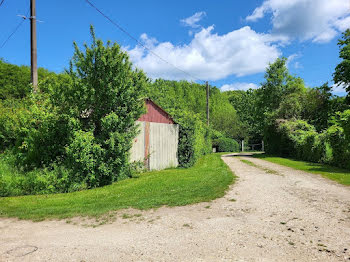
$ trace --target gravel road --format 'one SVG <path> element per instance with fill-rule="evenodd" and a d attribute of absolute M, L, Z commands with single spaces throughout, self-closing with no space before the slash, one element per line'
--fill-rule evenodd
<path fill-rule="evenodd" d="M 350 188 L 335 183 L 318 176 L 246 156 L 224 156 L 223 160 L 239 178 L 224 197 L 211 202 L 173 208 L 165 207 L 149 211 L 125 210 L 112 213 L 98 226 L 101 221 L 87 220 L 76 218 L 70 220 L 34 222 L 11 219 L 0 219 L 0 261 L 350 261 Z M 242 159 L 249 160 L 260 167 L 255 167 L 242 163 Z"/>

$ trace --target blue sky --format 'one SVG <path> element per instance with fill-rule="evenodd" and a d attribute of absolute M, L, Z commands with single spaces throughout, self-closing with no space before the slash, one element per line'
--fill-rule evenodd
<path fill-rule="evenodd" d="M 339 63 L 337 42 L 343 30 L 350 26 L 350 2 L 346 0 L 233 0 L 223 0 L 219 1 L 205 0 L 186 1 L 134 0 L 125 1 L 91 0 L 95 5 L 148 47 L 163 58 L 192 75 L 203 80 L 209 80 L 211 84 L 225 90 L 255 88 L 262 82 L 265 69 L 269 62 L 273 62 L 277 57 L 284 56 L 289 58 L 288 66 L 291 73 L 303 78 L 308 86 L 318 86 L 327 81 L 331 82 L 335 66 Z M 63 1 L 54 0 L 50 1 L 37 0 L 37 18 L 44 22 L 37 24 L 38 38 L 38 65 L 56 72 L 61 72 L 66 67 L 73 53 L 72 41 L 76 41 L 80 45 L 90 41 L 89 25 L 93 23 L 98 38 L 115 41 L 129 52 L 132 60 L 136 66 L 142 68 L 151 78 L 184 79 L 191 80 L 189 76 L 163 62 L 139 46 L 88 5 L 85 0 Z M 29 22 L 25 21 L 19 29 L 0 51 L 0 57 L 11 63 L 30 65 Z M 0 46 L 21 20 L 17 15 L 25 15 L 29 9 L 29 0 L 5 0 L 0 9 Z M 339 95 L 345 94 L 341 88 L 336 88 L 335 93 Z"/>

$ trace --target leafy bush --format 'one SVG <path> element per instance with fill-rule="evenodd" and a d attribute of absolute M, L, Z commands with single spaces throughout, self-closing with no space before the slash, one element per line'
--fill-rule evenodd
<path fill-rule="evenodd" d="M 229 138 L 226 137 L 219 132 L 215 131 L 214 130 L 212 135 L 213 139 L 213 146 L 217 148 L 217 152 L 237 152 L 240 150 L 240 146 L 238 142 L 236 140 Z"/>
<path fill-rule="evenodd" d="M 12 100 L 0 101 L 0 151 L 4 151 L 7 148 L 15 146 L 16 142 L 18 141 L 22 134 L 23 129 L 25 129 L 28 122 L 31 118 L 31 111 L 27 108 L 31 105 L 26 100 L 20 101 L 10 99 Z"/>
<path fill-rule="evenodd" d="M 233 139 L 229 138 L 220 138 L 218 142 L 218 151 L 221 152 L 238 152 L 239 150 L 239 145 L 237 141 Z"/>
<path fill-rule="evenodd" d="M 274 154 L 282 156 L 290 156 L 290 153 L 293 152 L 293 146 L 291 141 L 287 135 L 287 130 L 280 129 L 280 125 L 287 120 L 278 119 L 280 120 L 271 121 L 271 123 L 265 127 L 264 132 L 265 151 L 269 154 Z"/>
<path fill-rule="evenodd" d="M 72 127 L 70 120 L 66 115 L 59 114 L 55 108 L 51 104 L 49 100 L 39 94 L 26 99 L 20 102 L 16 100 L 8 100 L 0 103 L 0 150 L 3 151 L 10 147 L 16 153 L 17 159 L 16 164 L 28 170 L 38 167 L 48 166 L 60 156 L 64 153 L 64 147 L 68 141 Z"/>
<path fill-rule="evenodd" d="M 337 166 L 345 168 L 350 168 L 350 116 L 350 110 L 348 110 L 338 114 L 337 118 L 333 119 L 333 125 L 323 132 L 318 133 L 313 126 L 302 120 L 277 120 L 275 126 L 270 127 L 266 135 L 266 141 L 268 142 L 266 146 L 268 153 L 276 154 L 293 157 L 301 160 L 331 164 Z"/>
<path fill-rule="evenodd" d="M 342 113 L 338 113 L 337 117 L 333 119 L 333 124 L 327 131 L 328 139 L 330 146 L 332 149 L 332 164 L 342 167 L 350 169 L 350 110 L 347 110 Z"/>
<path fill-rule="evenodd" d="M 208 128 L 200 119 L 198 115 L 191 114 L 187 112 L 182 112 L 177 114 L 175 118 L 179 126 L 179 135 L 178 154 L 179 166 L 184 167 L 189 167 L 194 165 L 199 158 L 203 155 L 210 153 L 212 148 L 210 132 Z"/>
<path fill-rule="evenodd" d="M 290 156 L 298 159 L 315 162 L 322 162 L 327 158 L 326 153 L 326 135 L 322 133 L 318 134 L 313 126 L 302 120 L 277 120 L 274 126 L 269 128 L 265 136 L 267 141 L 266 150 L 268 153 L 279 154 L 286 156 Z"/>
<path fill-rule="evenodd" d="M 0 196 L 13 196 L 35 194 L 46 194 L 60 192 L 67 192 L 71 191 L 70 186 L 69 179 L 72 175 L 69 170 L 62 166 L 54 165 L 51 168 L 37 169 L 27 172 L 21 170 L 15 166 L 16 156 L 9 151 L 7 151 L 0 156 Z"/>
<path fill-rule="evenodd" d="M 64 158 L 64 147 L 68 144 L 73 132 L 77 128 L 75 121 L 67 115 L 61 114 L 53 107 L 51 105 L 49 100 L 45 98 L 35 97 L 33 103 L 30 108 L 30 119 L 27 120 L 23 128 L 21 128 L 20 136 L 17 138 L 15 151 L 17 152 L 17 164 L 28 170 L 38 167 L 43 167 L 51 165 L 52 163 Z"/>
<path fill-rule="evenodd" d="M 86 185 L 85 187 L 90 187 L 94 185 L 98 185 L 98 171 L 99 166 L 102 156 L 102 150 L 101 146 L 97 144 L 94 137 L 92 132 L 87 132 L 79 130 L 75 132 L 72 142 L 66 147 L 66 155 L 67 153 L 66 165 L 70 167 L 71 171 L 75 174 L 71 179 L 71 183 L 74 184 L 78 183 L 78 184 L 82 183 Z"/>

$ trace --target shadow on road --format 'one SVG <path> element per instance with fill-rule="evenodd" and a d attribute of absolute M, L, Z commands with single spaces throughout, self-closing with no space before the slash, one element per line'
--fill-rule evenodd
<path fill-rule="evenodd" d="M 240 152 L 238 153 L 232 153 L 223 155 L 222 157 L 250 157 L 254 155 L 263 154 L 266 152 Z"/>

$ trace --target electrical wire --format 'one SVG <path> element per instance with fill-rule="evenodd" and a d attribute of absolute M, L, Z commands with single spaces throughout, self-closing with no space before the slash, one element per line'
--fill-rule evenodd
<path fill-rule="evenodd" d="M 2 0 L 0 3 L 0 7 L 4 2 L 4 0 Z"/>
<path fill-rule="evenodd" d="M 150 53 L 162 61 L 168 64 L 195 80 L 201 81 L 205 82 L 205 81 L 200 79 L 181 69 L 160 56 L 146 46 L 135 37 L 132 35 L 117 23 L 111 19 L 111 18 L 106 15 L 99 9 L 90 1 L 89 0 L 85 0 L 88 4 L 98 12 L 115 26 L 121 31 L 125 34 L 130 38 L 134 40 L 134 41 L 145 49 Z"/>
<path fill-rule="evenodd" d="M 17 31 L 23 23 L 27 18 L 29 13 L 29 9 L 25 18 L 24 16 L 21 21 L 12 32 L 3 43 L 0 47 L 0 49 L 3 48 L 10 39 Z"/>

